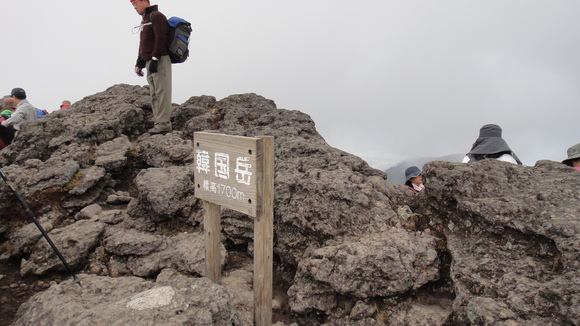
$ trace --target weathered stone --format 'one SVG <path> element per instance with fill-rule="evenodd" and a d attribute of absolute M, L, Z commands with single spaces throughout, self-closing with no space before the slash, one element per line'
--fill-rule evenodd
<path fill-rule="evenodd" d="M 396 312 L 389 316 L 389 325 L 396 326 L 442 326 L 447 325 L 452 313 L 451 304 L 445 300 L 437 299 L 438 303 L 420 302 L 413 302 L 408 305 L 405 305 L 404 309 L 398 309 Z"/>
<path fill-rule="evenodd" d="M 437 253 L 435 249 L 435 239 L 428 235 L 414 236 L 407 232 L 399 229 L 391 229 L 386 232 L 369 234 L 363 238 L 345 239 L 335 244 L 314 250 L 309 257 L 304 259 L 300 262 L 294 284 L 289 290 L 290 302 L 292 310 L 299 313 L 303 313 L 314 309 L 324 311 L 332 309 L 337 305 L 337 295 L 348 295 L 363 299 L 367 298 L 389 296 L 406 293 L 411 290 L 415 290 L 429 282 L 439 279 L 439 262 Z"/>
<path fill-rule="evenodd" d="M 427 204 L 445 217 L 439 221 L 446 235 L 448 249 L 453 258 L 450 273 L 457 296 L 453 308 L 459 323 L 469 322 L 477 324 L 512 323 L 531 325 L 552 325 L 574 324 L 580 317 L 580 308 L 574 305 L 552 303 L 580 302 L 578 275 L 580 264 L 580 204 L 580 173 L 559 163 L 540 160 L 535 167 L 525 167 L 492 160 L 472 164 L 432 162 L 423 167 L 423 173 L 428 185 L 425 192 Z"/>
<path fill-rule="evenodd" d="M 42 237 L 42 233 L 36 225 L 35 223 L 29 223 L 15 231 L 10 235 L 8 251 L 2 253 L 0 260 L 4 260 L 21 255 L 30 253 L 33 247 Z M 41 226 L 46 232 L 50 232 L 53 228 L 53 224 L 50 220 L 44 219 L 38 219 L 38 221 Z"/>
<path fill-rule="evenodd" d="M 136 145 L 137 155 L 148 165 L 152 167 L 165 167 L 179 165 L 189 165 L 193 163 L 194 153 L 192 141 L 183 139 L 181 133 L 177 132 L 173 132 L 165 135 L 158 135 L 151 137 L 145 137 L 140 139 Z"/>
<path fill-rule="evenodd" d="M 167 239 L 167 243 L 165 249 L 151 253 L 152 254 L 142 256 L 130 255 L 127 260 L 127 268 L 135 275 L 144 277 L 148 277 L 154 275 L 164 268 L 173 268 L 183 273 L 202 276 L 205 275 L 205 242 L 203 234 L 190 234 L 182 233 Z M 223 266 L 227 258 L 227 254 L 222 244 L 221 247 L 221 265 Z"/>
<path fill-rule="evenodd" d="M 84 208 L 75 215 L 75 219 L 77 220 L 84 219 L 90 219 L 100 214 L 103 210 L 101 206 L 97 204 L 93 204 Z"/>
<path fill-rule="evenodd" d="M 243 269 L 233 271 L 222 278 L 221 283 L 232 296 L 232 302 L 236 308 L 239 318 L 243 325 L 252 325 L 254 316 L 254 300 L 253 279 L 252 266 L 248 266 Z"/>
<path fill-rule="evenodd" d="M 127 204 L 133 199 L 129 194 L 125 193 L 126 194 L 121 193 L 119 194 L 113 194 L 108 196 L 106 200 L 106 203 L 110 205 L 125 205 Z"/>
<path fill-rule="evenodd" d="M 205 278 L 189 278 L 167 269 L 158 276 L 156 282 L 147 281 L 136 277 L 125 277 L 113 278 L 86 274 L 80 275 L 82 286 L 68 281 L 52 286 L 47 290 L 36 295 L 20 307 L 14 326 L 33 325 L 132 325 L 137 326 L 164 325 L 240 325 L 237 314 L 231 303 L 231 297 L 224 288 Z"/>
<path fill-rule="evenodd" d="M 49 236 L 70 267 L 74 268 L 83 265 L 87 260 L 90 253 L 96 246 L 97 242 L 105 227 L 104 223 L 88 220 L 81 220 L 69 226 L 52 230 L 49 234 Z M 59 270 L 60 271 L 66 270 L 61 261 L 45 239 L 41 238 L 33 248 L 29 259 L 22 262 L 20 272 L 23 275 L 30 273 L 41 275 L 51 271 Z"/>
<path fill-rule="evenodd" d="M 97 147 L 95 154 L 95 165 L 103 168 L 107 171 L 115 173 L 121 172 L 128 162 L 128 158 L 127 156 L 133 145 L 125 134 L 110 141 L 104 143 Z"/>
<path fill-rule="evenodd" d="M 189 217 L 192 208 L 196 201 L 194 195 L 193 168 L 185 167 L 150 168 L 140 172 L 135 179 L 135 184 L 139 192 L 138 201 L 130 209 L 129 214 L 133 216 L 147 216 L 152 220 L 157 222 L 176 217 Z"/>
<path fill-rule="evenodd" d="M 103 245 L 106 251 L 112 254 L 123 256 L 135 255 L 138 256 L 144 256 L 157 251 L 160 251 L 166 248 L 166 242 L 163 236 L 147 234 L 132 230 L 121 229 L 117 229 L 106 233 Z"/>
<path fill-rule="evenodd" d="M 355 305 L 351 311 L 350 316 L 350 318 L 354 320 L 358 320 L 366 318 L 370 318 L 376 311 L 376 307 L 367 304 L 363 301 L 358 300 Z"/>
<path fill-rule="evenodd" d="M 96 218 L 100 221 L 101 221 L 108 224 L 117 224 L 122 222 L 129 216 L 127 215 L 126 210 L 116 209 L 112 209 L 114 210 L 109 210 L 101 212 Z"/>

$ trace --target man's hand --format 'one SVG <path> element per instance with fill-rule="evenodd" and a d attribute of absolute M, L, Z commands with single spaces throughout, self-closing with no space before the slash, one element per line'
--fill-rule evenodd
<path fill-rule="evenodd" d="M 158 61 L 156 60 L 151 60 L 150 64 L 149 65 L 149 71 L 151 74 L 159 72 L 158 71 Z"/>
<path fill-rule="evenodd" d="M 135 69 L 135 73 L 140 77 L 143 77 L 144 76 L 144 72 L 143 74 L 142 69 L 136 66 L 135 65 L 134 71 Z"/>

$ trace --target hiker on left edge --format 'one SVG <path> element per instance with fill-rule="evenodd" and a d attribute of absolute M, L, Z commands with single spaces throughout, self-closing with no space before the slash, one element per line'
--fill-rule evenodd
<path fill-rule="evenodd" d="M 16 109 L 8 119 L 1 122 L 2 126 L 7 128 L 12 127 L 15 131 L 19 131 L 21 128 L 21 124 L 25 121 L 36 120 L 37 115 L 36 108 L 26 100 L 26 92 L 21 88 L 14 88 L 11 92 L 11 97 L 16 105 Z"/>
<path fill-rule="evenodd" d="M 171 95 L 172 91 L 172 73 L 167 40 L 169 27 L 166 16 L 159 12 L 157 5 L 150 5 L 149 0 L 130 0 L 137 13 L 143 17 L 139 27 L 140 33 L 140 40 L 138 58 L 134 69 L 136 74 L 141 77 L 144 76 L 142 69 L 147 68 L 147 79 L 152 99 L 152 109 L 153 113 L 154 127 L 148 131 L 150 135 L 159 134 L 164 134 L 172 130 L 171 122 L 170 120 L 172 109 Z"/>

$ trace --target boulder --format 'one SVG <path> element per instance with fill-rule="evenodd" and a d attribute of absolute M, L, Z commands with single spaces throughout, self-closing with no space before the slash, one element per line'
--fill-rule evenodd
<path fill-rule="evenodd" d="M 6 247 L 10 249 L 0 255 L 0 260 L 6 260 L 12 257 L 18 257 L 22 255 L 30 254 L 32 248 L 39 240 L 43 235 L 35 223 L 29 223 L 20 228 L 16 231 L 10 234 L 8 244 Z M 53 224 L 51 220 L 43 218 L 37 220 L 41 226 L 46 232 L 50 232 L 53 228 Z"/>
<path fill-rule="evenodd" d="M 144 218 L 145 217 L 157 222 L 162 221 L 176 217 L 181 217 L 188 218 L 197 200 L 194 196 L 194 184 L 193 179 L 194 171 L 193 167 L 187 167 L 172 166 L 165 168 L 151 168 L 143 170 L 138 174 L 134 181 L 138 192 L 137 200 L 131 204 L 129 214 L 134 217 Z"/>
<path fill-rule="evenodd" d="M 439 224 L 446 236 L 448 251 L 453 258 L 450 273 L 457 296 L 453 305 L 456 322 L 478 324 L 575 325 L 580 318 L 580 309 L 571 302 L 580 302 L 580 291 L 578 274 L 580 262 L 580 204 L 580 173 L 557 162 L 540 161 L 533 167 L 526 167 L 493 160 L 488 160 L 471 164 L 431 162 L 422 168 L 427 186 L 425 193 L 428 205 L 437 212 Z"/>
<path fill-rule="evenodd" d="M 241 325 L 236 312 L 231 302 L 231 295 L 222 287 L 205 278 L 189 278 L 171 270 L 165 270 L 157 276 L 155 282 L 136 277 L 123 277 L 115 278 L 85 274 L 79 276 L 81 284 L 67 281 L 52 286 L 45 291 L 34 296 L 20 307 L 13 326 L 36 325 L 60 325 L 64 326 L 95 325 L 130 325 L 139 326 L 162 325 L 221 325 L 226 326 Z"/>
<path fill-rule="evenodd" d="M 328 312 L 337 307 L 339 295 L 360 299 L 365 299 L 398 295 L 417 289 L 431 281 L 439 280 L 439 261 L 435 245 L 435 239 L 429 235 L 415 236 L 404 230 L 398 229 L 391 229 L 387 231 L 368 235 L 362 238 L 346 239 L 312 251 L 309 257 L 301 261 L 293 284 L 288 291 L 292 310 L 299 313 L 317 310 Z"/>
<path fill-rule="evenodd" d="M 92 220 L 81 220 L 65 227 L 53 229 L 48 235 L 71 268 L 78 268 L 86 263 L 89 255 L 97 245 L 99 239 L 105 228 L 105 224 L 101 222 Z M 20 270 L 21 275 L 26 275 L 29 273 L 40 275 L 44 274 L 50 271 L 66 271 L 65 267 L 58 257 L 53 249 L 44 238 L 40 238 L 34 247 L 30 256 L 27 260 L 23 259 Z"/>

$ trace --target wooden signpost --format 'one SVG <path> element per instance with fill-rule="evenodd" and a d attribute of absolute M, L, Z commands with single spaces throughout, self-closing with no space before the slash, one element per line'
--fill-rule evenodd
<path fill-rule="evenodd" d="M 274 157 L 274 138 L 270 136 L 258 137 L 246 137 L 226 135 L 213 132 L 194 132 L 195 159 L 195 196 L 204 201 L 204 229 L 206 248 L 206 276 L 218 284 L 221 279 L 221 260 L 219 248 L 220 240 L 220 205 L 254 217 L 254 325 L 262 326 L 271 325 L 272 319 L 273 230 Z"/>

